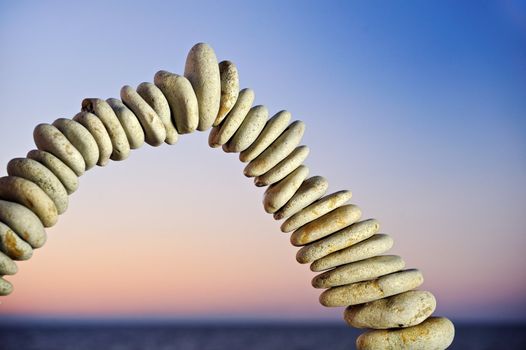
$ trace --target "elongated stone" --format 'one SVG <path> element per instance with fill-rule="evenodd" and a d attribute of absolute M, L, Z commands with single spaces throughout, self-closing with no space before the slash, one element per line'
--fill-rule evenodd
<path fill-rule="evenodd" d="M 158 87 L 151 83 L 147 82 L 142 82 L 137 88 L 137 92 L 151 107 L 156 113 L 161 120 L 164 126 L 166 135 L 165 142 L 171 145 L 175 144 L 178 140 L 178 134 L 174 125 L 171 120 L 170 106 L 166 98 Z"/>
<path fill-rule="evenodd" d="M 110 138 L 112 145 L 112 153 L 110 158 L 115 161 L 120 161 L 125 159 L 129 156 L 130 150 L 130 146 L 123 128 L 113 110 L 105 100 L 94 98 L 87 98 L 82 101 L 81 107 L 82 111 L 91 113 L 97 116 L 103 124 Z"/>
<path fill-rule="evenodd" d="M 0 220 L 21 238 L 26 242 L 30 244 L 32 248 L 40 248 L 46 243 L 46 233 L 42 224 L 38 217 L 30 210 L 24 206 L 17 203 L 1 200 L 0 201 Z"/>
<path fill-rule="evenodd" d="M 6 255 L 0 251 L 0 275 L 13 275 L 17 273 L 18 271 L 18 267 L 14 261 Z"/>
<path fill-rule="evenodd" d="M 408 291 L 418 287 L 423 283 L 423 277 L 420 271 L 415 269 L 410 269 L 386 275 L 373 280 L 355 283 L 337 287 L 334 287 L 324 291 L 320 296 L 320 303 L 325 306 L 330 307 L 354 305 L 369 302 Z"/>
<path fill-rule="evenodd" d="M 400 256 L 392 255 L 387 255 L 383 256 L 379 256 L 367 259 L 341 266 L 318 275 L 313 278 L 312 283 L 313 287 L 318 288 L 329 288 L 369 280 L 401 270 L 405 267 L 405 263 Z"/>
<path fill-rule="evenodd" d="M 329 235 L 346 227 L 354 223 L 360 219 L 361 215 L 361 211 L 356 205 L 346 205 L 336 209 L 315 220 L 310 222 L 293 232 L 290 240 L 293 245 L 298 246 L 304 245 L 312 242 Z"/>
<path fill-rule="evenodd" d="M 278 183 L 272 185 L 265 191 L 263 200 L 264 208 L 267 213 L 274 213 L 287 203 L 298 189 L 308 175 L 309 171 L 307 167 L 302 165 Z"/>
<path fill-rule="evenodd" d="M 251 108 L 244 119 L 242 123 L 232 138 L 222 147 L 225 152 L 241 152 L 250 146 L 256 139 L 264 128 L 268 115 L 268 109 L 264 106 L 259 105 Z"/>
<path fill-rule="evenodd" d="M 199 114 L 199 123 L 197 129 L 201 131 L 205 131 L 211 127 L 217 117 L 219 110 L 221 94 L 221 82 L 218 62 L 214 51 L 207 43 L 198 43 L 192 47 L 187 56 L 184 75 L 190 82 L 194 90 L 197 97 Z"/>
<path fill-rule="evenodd" d="M 36 150 L 32 150 L 27 154 L 27 158 L 37 161 L 49 169 L 60 181 L 66 190 L 68 194 L 72 194 L 77 190 L 79 185 L 78 178 L 74 172 L 63 162 L 52 154 L 44 151 Z"/>
<path fill-rule="evenodd" d="M 263 130 L 258 137 L 250 147 L 240 153 L 239 158 L 241 162 L 248 162 L 254 159 L 273 143 L 282 133 L 290 122 L 291 116 L 290 112 L 286 111 L 280 111 L 268 120 Z"/>
<path fill-rule="evenodd" d="M 40 187 L 53 201 L 59 215 L 65 212 L 68 206 L 68 194 L 65 188 L 55 174 L 45 166 L 35 160 L 26 158 L 15 158 L 10 161 L 7 166 L 7 171 L 10 176 L 17 176 L 31 181 Z"/>
<path fill-rule="evenodd" d="M 117 117 L 124 130 L 131 149 L 138 149 L 144 144 L 145 140 L 145 136 L 144 131 L 139 120 L 136 116 L 121 100 L 114 98 L 107 98 L 107 102 L 113 110 Z M 110 147 L 111 145 L 111 139 L 110 142 Z M 109 135 L 108 138 L 109 141 Z"/>
<path fill-rule="evenodd" d="M 349 306 L 344 313 L 344 319 L 350 325 L 356 328 L 371 328 L 376 329 L 405 328 L 419 324 L 428 318 L 434 311 L 436 307 L 436 299 L 430 292 L 424 291 L 409 291 L 400 294 L 359 305 Z"/>
<path fill-rule="evenodd" d="M 84 111 L 75 115 L 72 119 L 83 125 L 91 134 L 94 138 L 97 144 L 99 151 L 99 158 L 97 164 L 99 166 L 103 166 L 107 165 L 113 152 L 113 148 L 112 141 L 102 121 L 96 115 L 89 112 Z"/>
<path fill-rule="evenodd" d="M 315 202 L 289 218 L 281 225 L 281 231 L 286 233 L 291 232 L 308 223 L 322 216 L 348 202 L 352 198 L 352 193 L 347 190 L 343 190 L 324 197 Z"/>
<path fill-rule="evenodd" d="M 231 61 L 226 60 L 219 63 L 219 70 L 221 86 L 221 93 L 219 109 L 217 116 L 213 124 L 214 127 L 218 126 L 224 119 L 236 103 L 239 92 L 239 76 L 237 68 Z"/>
<path fill-rule="evenodd" d="M 287 128 L 273 143 L 258 156 L 255 159 L 248 163 L 244 170 L 244 175 L 248 177 L 253 177 L 262 175 L 271 169 L 288 156 L 300 142 L 305 130 L 305 124 L 301 121 L 295 121 L 287 127 Z"/>
<path fill-rule="evenodd" d="M 342 265 L 369 258 L 387 252 L 393 245 L 394 241 L 389 235 L 383 234 L 374 234 L 373 236 L 363 241 L 322 257 L 312 263 L 310 269 L 315 272 L 326 270 L 333 267 Z"/>
<path fill-rule="evenodd" d="M 0 278 L 0 294 L 1 296 L 5 296 L 11 294 L 13 290 L 12 284 L 1 277 Z"/>
<path fill-rule="evenodd" d="M 300 165 L 304 162 L 311 150 L 306 146 L 302 145 L 293 150 L 286 158 L 281 161 L 267 172 L 261 175 L 254 178 L 254 182 L 257 187 L 260 187 L 270 185 L 280 180 L 285 177 L 293 171 Z"/>
<path fill-rule="evenodd" d="M 54 121 L 53 124 L 71 143 L 81 154 L 85 163 L 85 170 L 88 170 L 95 166 L 99 158 L 99 151 L 98 146 L 94 138 L 88 130 L 81 124 L 73 120 L 61 118 Z"/>
<path fill-rule="evenodd" d="M 0 221 L 0 250 L 7 255 L 10 259 L 19 260 L 27 260 L 31 258 L 33 254 L 33 250 L 31 246 L 20 238 L 17 234 L 6 225 Z"/>
<path fill-rule="evenodd" d="M 37 215 L 44 226 L 49 227 L 53 226 L 58 221 L 58 214 L 56 206 L 49 196 L 36 184 L 24 178 L 13 176 L 7 176 L 5 177 L 0 177 L 0 198 L 23 205 Z"/>
<path fill-rule="evenodd" d="M 211 130 L 208 141 L 210 147 L 217 147 L 222 146 L 228 142 L 232 138 L 243 122 L 251 108 L 255 98 L 255 95 L 253 90 L 247 88 L 240 91 L 237 101 L 222 123 Z"/>
<path fill-rule="evenodd" d="M 198 102 L 196 95 L 189 80 L 183 76 L 164 71 L 160 71 L 155 74 L 154 81 L 155 85 L 160 89 L 166 98 L 169 104 L 178 134 L 185 134 L 194 132 L 197 129 L 199 121 Z"/>
<path fill-rule="evenodd" d="M 126 85 L 121 88 L 120 95 L 123 102 L 136 116 L 139 120 L 144 130 L 145 136 L 145 141 L 152 146 L 159 146 L 166 140 L 166 131 L 162 122 L 158 115 L 153 109 L 132 87 Z"/>
<path fill-rule="evenodd" d="M 33 135 L 36 146 L 40 150 L 48 152 L 54 155 L 62 161 L 75 172 L 76 175 L 81 176 L 85 171 L 85 162 L 81 154 L 61 132 L 54 126 L 47 124 L 40 124 L 35 127 Z"/>
<path fill-rule="evenodd" d="M 365 350 L 388 349 L 393 350 L 397 349 L 412 350 L 443 350 L 449 347 L 453 342 L 455 331 L 453 323 L 446 318 L 440 317 L 431 317 L 420 324 L 409 328 L 385 330 L 375 330 L 364 333 L 357 338 L 356 345 L 358 350 Z"/>
<path fill-rule="evenodd" d="M 297 252 L 296 257 L 297 261 L 301 263 L 309 263 L 345 248 L 349 247 L 368 238 L 377 233 L 380 227 L 379 222 L 373 219 L 359 221 L 315 242 L 309 244 L 303 247 Z"/>
<path fill-rule="evenodd" d="M 291 216 L 312 203 L 324 195 L 328 188 L 328 183 L 326 179 L 320 176 L 314 176 L 304 181 L 292 198 L 281 208 L 274 215 L 274 219 L 279 220 Z"/>

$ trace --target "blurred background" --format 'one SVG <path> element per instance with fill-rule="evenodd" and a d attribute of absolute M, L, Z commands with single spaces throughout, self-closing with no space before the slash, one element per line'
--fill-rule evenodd
<path fill-rule="evenodd" d="M 121 86 L 151 81 L 160 68 L 182 74 L 187 52 L 197 42 L 209 42 L 220 60 L 229 59 L 238 65 L 241 86 L 256 90 L 256 104 L 265 104 L 272 114 L 284 108 L 307 124 L 303 143 L 312 148 L 307 163 L 311 175 L 323 175 L 330 181 L 329 192 L 350 189 L 365 218 L 376 217 L 396 241 L 392 253 L 401 255 L 408 266 L 422 269 L 425 279 L 424 289 L 432 291 L 438 299 L 437 315 L 446 315 L 457 323 L 456 349 L 498 349 L 506 336 L 508 349 L 526 347 L 526 267 L 524 218 L 526 195 L 526 2 L 517 0 L 487 1 L 268 1 L 174 2 L 152 1 L 0 1 L 0 165 L 33 149 L 32 129 L 39 123 L 76 115 L 83 97 L 118 97 Z M 262 190 L 241 174 L 244 166 L 235 156 L 207 146 L 207 132 L 182 136 L 176 146 L 144 147 L 131 153 L 130 159 L 90 171 L 80 179 L 80 190 L 71 196 L 69 210 L 48 233 L 48 243 L 28 261 L 19 263 L 19 274 L 8 278 L 16 290 L 0 304 L 0 338 L 9 349 L 92 348 L 95 340 L 107 348 L 156 348 L 201 349 L 246 348 L 277 349 L 352 348 L 357 331 L 345 327 L 341 308 L 327 309 L 318 304 L 319 291 L 309 285 L 314 273 L 295 261 L 296 250 L 271 216 L 263 212 Z M 139 323 L 157 334 L 129 331 Z"/>

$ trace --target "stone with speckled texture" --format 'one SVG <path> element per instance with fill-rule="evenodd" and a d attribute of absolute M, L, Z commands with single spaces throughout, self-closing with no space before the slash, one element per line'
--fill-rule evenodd
<path fill-rule="evenodd" d="M 305 180 L 291 199 L 281 208 L 274 215 L 274 219 L 279 220 L 291 216 L 312 203 L 324 195 L 328 188 L 328 183 L 326 179 L 320 176 L 314 176 Z"/>
<path fill-rule="evenodd" d="M 91 134 L 95 140 L 97 144 L 99 151 L 99 158 L 97 162 L 97 165 L 102 167 L 108 164 L 113 152 L 113 148 L 112 141 L 102 121 L 95 114 L 85 111 L 76 114 L 72 119 L 83 125 Z"/>
<path fill-rule="evenodd" d="M 145 140 L 145 134 L 140 122 L 136 115 L 120 100 L 115 98 L 108 98 L 106 101 L 111 107 L 116 115 L 124 130 L 129 143 L 131 149 L 138 149 L 144 144 Z M 111 140 L 110 145 L 111 147 Z"/>
<path fill-rule="evenodd" d="M 251 108 L 241 124 L 231 139 L 227 143 L 223 145 L 223 150 L 226 152 L 238 153 L 248 148 L 257 138 L 263 129 L 268 118 L 268 109 L 264 106 L 258 105 Z"/>
<path fill-rule="evenodd" d="M 257 187 L 261 187 L 269 185 L 281 180 L 293 171 L 300 165 L 305 161 L 310 152 L 310 150 L 307 146 L 303 145 L 296 148 L 286 157 L 271 169 L 265 173 L 261 175 L 254 178 L 254 183 Z"/>
<path fill-rule="evenodd" d="M 219 109 L 217 116 L 213 124 L 214 127 L 218 126 L 224 119 L 236 103 L 239 93 L 239 76 L 237 68 L 231 61 L 226 60 L 219 63 L 219 69 L 221 85 L 221 93 Z"/>
<path fill-rule="evenodd" d="M 73 120 L 64 118 L 59 118 L 52 123 L 71 143 L 81 154 L 85 163 L 85 170 L 88 170 L 95 166 L 99 158 L 99 148 L 94 138 L 88 130 L 81 124 Z"/>
<path fill-rule="evenodd" d="M 6 225 L 23 240 L 31 245 L 32 248 L 40 248 L 46 243 L 46 233 L 42 224 L 38 217 L 30 210 L 24 206 L 17 203 L 1 200 L 0 201 L 0 221 Z"/>
<path fill-rule="evenodd" d="M 5 254 L 4 253 L 0 251 L 0 275 L 13 275 L 17 273 L 18 271 L 18 267 L 14 261 Z"/>
<path fill-rule="evenodd" d="M 268 187 L 264 194 L 263 202 L 265 211 L 268 213 L 274 213 L 287 203 L 298 189 L 309 174 L 309 170 L 306 166 L 302 165 L 282 180 Z"/>
<path fill-rule="evenodd" d="M 32 247 L 26 242 L 21 239 L 13 230 L 6 225 L 0 221 L 0 250 L 6 255 L 10 258 L 14 260 L 27 260 L 32 257 L 33 253 Z"/>

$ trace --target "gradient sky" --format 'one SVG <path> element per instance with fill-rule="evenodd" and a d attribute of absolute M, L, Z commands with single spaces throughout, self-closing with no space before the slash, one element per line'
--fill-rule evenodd
<path fill-rule="evenodd" d="M 8 161 L 33 149 L 32 130 L 36 124 L 76 114 L 84 97 L 118 97 L 121 86 L 150 81 L 157 70 L 164 69 L 182 73 L 187 51 L 200 40 L 213 45 L 219 59 L 234 60 L 240 72 L 241 86 L 255 89 L 257 104 L 266 104 L 272 113 L 285 108 L 308 125 L 303 142 L 312 148 L 307 162 L 312 174 L 328 178 L 331 192 L 351 188 L 354 202 L 363 208 L 364 218 L 375 217 L 395 240 L 394 253 L 402 255 L 409 267 L 418 267 L 425 273 L 424 287 L 438 296 L 438 313 L 460 320 L 525 320 L 526 310 L 526 231 L 524 223 L 526 196 L 526 3 L 517 1 L 404 1 L 303 2 L 207 2 L 197 5 L 192 1 L 178 3 L 115 1 L 68 2 L 0 1 L 0 160 L 2 176 Z M 261 202 L 263 191 L 242 175 L 243 164 L 233 155 L 208 147 L 206 132 L 182 137 L 176 146 L 145 147 L 133 152 L 128 160 L 92 170 L 81 178 L 81 189 L 71 196 L 70 207 L 57 226 L 48 230 L 48 242 L 31 260 L 19 263 L 20 273 L 8 279 L 16 286 L 13 294 L 1 299 L 0 315 L 116 316 L 145 315 L 177 317 L 240 317 L 310 319 L 341 319 L 342 308 L 326 309 L 318 303 L 319 292 L 309 285 L 314 274 L 294 260 L 296 250 L 271 216 L 264 213 Z"/>

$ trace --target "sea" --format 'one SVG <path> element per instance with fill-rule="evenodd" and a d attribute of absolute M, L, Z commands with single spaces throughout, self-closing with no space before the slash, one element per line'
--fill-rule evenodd
<path fill-rule="evenodd" d="M 242 349 L 265 350 L 318 350 L 322 349 L 339 350 L 355 349 L 355 339 L 362 331 L 347 327 L 344 323 L 322 322 L 289 322 L 227 321 L 217 322 L 147 321 L 123 321 L 36 320 L 26 321 L 22 320 L 10 321 L 2 320 L 0 324 L 0 350 L 166 350 L 170 349 L 189 350 L 229 350 Z M 470 350 L 526 350 L 526 324 L 470 324 L 456 323 L 456 335 L 454 343 L 449 349 Z"/>

